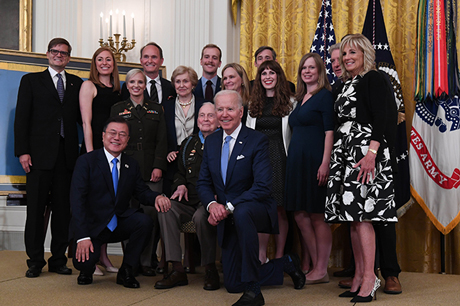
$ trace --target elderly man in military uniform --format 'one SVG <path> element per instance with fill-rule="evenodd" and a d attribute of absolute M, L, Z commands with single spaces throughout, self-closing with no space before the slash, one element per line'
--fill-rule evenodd
<path fill-rule="evenodd" d="M 151 190 L 162 193 L 162 175 L 166 168 L 167 143 L 166 136 L 166 126 L 163 109 L 160 104 L 144 99 L 144 92 L 146 85 L 146 77 L 142 71 L 138 69 L 131 69 L 126 76 L 126 83 L 130 96 L 127 100 L 118 103 L 112 106 L 111 112 L 111 116 L 122 116 L 130 125 L 130 138 L 124 153 L 132 157 L 139 163 L 143 179 Z M 145 206 L 133 199 L 131 202 L 131 207 L 142 207 L 145 213 L 151 216 L 154 222 L 154 227 L 151 239 L 147 245 L 140 258 L 141 264 L 139 272 L 145 276 L 155 276 L 156 274 L 152 264 L 152 255 L 156 257 L 156 247 L 160 237 L 160 233 L 158 221 L 158 213 L 154 207 L 150 206 Z"/>
<path fill-rule="evenodd" d="M 171 208 L 166 212 L 161 212 L 158 217 L 165 246 L 166 261 L 172 262 L 173 270 L 161 280 L 156 282 L 155 289 L 165 289 L 188 284 L 188 280 L 181 261 L 182 255 L 180 243 L 180 228 L 183 223 L 193 220 L 201 246 L 201 263 L 206 272 L 204 286 L 204 290 L 216 290 L 220 288 L 220 282 L 215 263 L 216 257 L 216 228 L 207 221 L 209 215 L 204 208 L 199 199 L 196 189 L 196 185 L 199 175 L 205 141 L 205 138 L 216 130 L 218 125 L 214 104 L 207 102 L 199 109 L 197 124 L 200 129 L 199 133 L 188 137 L 182 142 L 178 162 L 178 171 L 175 175 L 172 190 L 176 190 L 171 197 Z"/>

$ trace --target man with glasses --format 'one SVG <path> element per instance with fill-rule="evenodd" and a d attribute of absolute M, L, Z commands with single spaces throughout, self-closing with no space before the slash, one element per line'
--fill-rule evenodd
<path fill-rule="evenodd" d="M 60 274 L 71 274 L 72 270 L 67 267 L 67 258 L 65 254 L 68 244 L 68 231 L 70 216 L 69 191 L 72 172 L 79 153 L 77 123 L 80 117 L 78 96 L 82 80 L 78 77 L 63 71 L 70 60 L 71 47 L 68 41 L 62 38 L 54 38 L 49 43 L 46 54 L 50 65 L 45 71 L 27 74 L 22 77 L 19 89 L 15 116 L 14 131 L 15 153 L 26 174 L 27 210 L 27 216 L 25 228 L 25 247 L 28 256 L 26 278 L 38 277 L 46 263 L 44 256 L 44 215 L 46 206 L 51 205 L 51 256 L 48 261 L 48 271 Z"/>

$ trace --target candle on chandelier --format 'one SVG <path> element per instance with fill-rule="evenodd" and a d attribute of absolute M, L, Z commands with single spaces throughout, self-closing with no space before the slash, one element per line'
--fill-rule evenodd
<path fill-rule="evenodd" d="M 126 38 L 126 26 L 125 15 L 125 11 L 123 11 L 123 37 Z"/>
<path fill-rule="evenodd" d="M 112 37 L 112 15 L 113 13 L 111 9 L 110 13 L 110 17 L 109 32 L 109 37 Z"/>

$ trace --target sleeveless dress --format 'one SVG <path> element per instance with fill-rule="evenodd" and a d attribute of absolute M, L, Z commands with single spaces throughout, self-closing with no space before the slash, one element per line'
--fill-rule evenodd
<path fill-rule="evenodd" d="M 272 113 L 274 101 L 274 97 L 267 97 L 265 103 L 262 113 L 262 117 L 256 119 L 256 125 L 255 130 L 262 132 L 269 138 L 269 155 L 273 171 L 272 196 L 275 200 L 278 206 L 284 206 L 284 188 L 286 169 L 286 155 L 283 142 L 282 129 L 282 118 L 273 115 Z"/>
<path fill-rule="evenodd" d="M 94 97 L 92 105 L 92 117 L 91 124 L 93 136 L 93 148 L 94 150 L 102 148 L 102 135 L 103 127 L 110 115 L 111 107 L 118 102 L 121 101 L 121 97 L 119 93 L 113 91 L 113 88 L 106 87 L 102 87 L 96 84 L 95 84 L 97 91 L 97 95 Z M 86 153 L 86 147 L 84 141 L 83 141 L 81 149 L 81 154 Z"/>
<path fill-rule="evenodd" d="M 317 173 L 323 159 L 325 136 L 325 131 L 330 131 L 334 129 L 334 123 L 333 100 L 332 94 L 327 89 L 323 89 L 310 98 L 302 105 L 301 101 L 298 102 L 296 107 L 289 117 L 289 123 L 292 129 L 292 136 L 288 151 L 286 173 L 286 203 L 285 207 L 286 211 L 305 211 L 309 213 L 324 213 L 325 208 L 326 190 L 326 186 L 318 186 Z"/>
<path fill-rule="evenodd" d="M 327 222 L 360 221 L 376 221 L 397 222 L 395 207 L 393 178 L 390 154 L 386 141 L 380 143 L 379 151 L 383 150 L 382 158 L 375 161 L 375 178 L 367 184 L 356 180 L 360 169 L 352 167 L 367 154 L 373 128 L 371 124 L 362 124 L 356 121 L 356 89 L 363 77 L 358 76 L 346 82 L 341 92 L 336 99 L 334 107 L 339 121 L 339 126 L 335 136 L 335 140 L 331 157 L 330 172 L 328 183 L 325 217 Z"/>

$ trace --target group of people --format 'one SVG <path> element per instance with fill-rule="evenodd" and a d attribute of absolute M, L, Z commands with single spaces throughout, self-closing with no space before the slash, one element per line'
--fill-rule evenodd
<path fill-rule="evenodd" d="M 140 60 L 143 70 L 133 69 L 127 73 L 125 83 L 120 86 L 116 60 L 110 48 L 101 47 L 93 54 L 89 79 L 85 81 L 64 71 L 70 59 L 71 46 L 64 38 L 50 40 L 47 52 L 49 67 L 44 72 L 27 74 L 21 79 L 15 118 L 15 152 L 27 175 L 27 214 L 25 242 L 28 259 L 26 277 L 38 277 L 46 263 L 44 259 L 43 213 L 46 205 L 51 205 L 52 255 L 48 262 L 49 272 L 71 274 L 65 253 L 70 238 L 74 241 L 73 265 L 80 273 L 77 280 L 80 285 L 92 284 L 94 275 L 104 274 L 97 264 L 117 274 L 117 283 L 129 288 L 139 288 L 136 272 L 150 277 L 163 269 L 164 277 L 155 283 L 155 288 L 164 289 L 188 284 L 180 244 L 180 228 L 185 222 L 193 221 L 201 247 L 201 263 L 205 268 L 204 290 L 220 289 L 219 274 L 216 265 L 216 243 L 221 247 L 224 285 L 228 292 L 244 292 L 235 305 L 264 305 L 261 285 L 282 285 L 285 272 L 290 276 L 296 290 L 308 285 L 330 282 L 327 268 L 332 245 L 332 235 L 329 223 L 349 222 L 355 266 L 351 288 L 339 296 L 352 298 L 353 302 L 371 302 L 381 282 L 374 272 L 376 238 L 372 223 L 385 225 L 396 222 L 393 176 L 394 162 L 393 150 L 396 124 L 396 107 L 388 81 L 375 69 L 375 53 L 369 41 L 359 33 L 347 36 L 331 50 L 334 73 L 340 78 L 332 88 L 328 81 L 323 61 L 317 53 L 303 55 L 298 68 L 297 89 L 286 77 L 271 47 L 263 46 L 255 52 L 256 79 L 250 82 L 244 68 L 236 63 L 226 64 L 222 70 L 222 80 L 217 74 L 222 55 L 218 45 L 208 44 L 203 48 L 200 61 L 203 71 L 201 79 L 191 67 L 179 66 L 172 73 L 171 82 L 161 77 L 160 70 L 164 60 L 161 46 L 151 42 L 140 50 Z M 302 256 L 286 251 L 290 214 L 299 228 Z M 114 267 L 107 256 L 106 243 L 124 241 L 123 263 L 119 269 Z M 158 262 L 156 249 L 161 236 L 164 245 L 163 255 L 172 270 Z M 267 245 L 271 234 L 275 236 L 275 259 L 267 260 Z M 77 122 L 83 127 L 84 141 L 79 151 Z"/>

